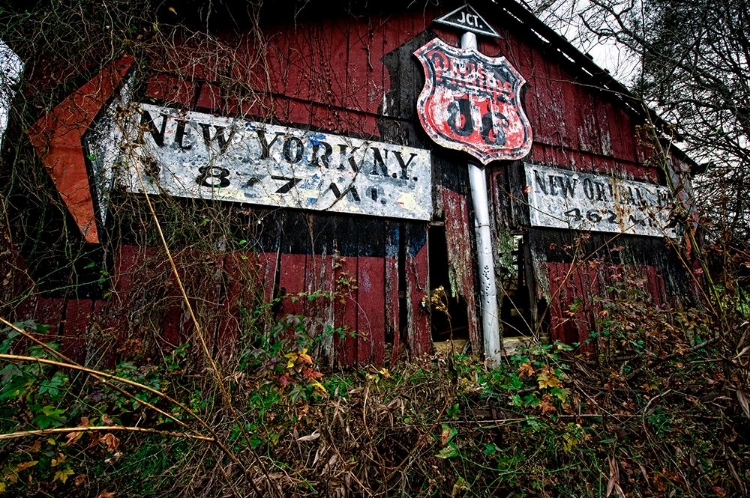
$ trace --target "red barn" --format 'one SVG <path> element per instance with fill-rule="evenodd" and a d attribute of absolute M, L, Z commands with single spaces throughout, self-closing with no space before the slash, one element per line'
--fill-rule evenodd
<path fill-rule="evenodd" d="M 257 17 L 231 10 L 213 20 L 208 31 L 173 37 L 166 43 L 120 56 L 76 85 L 28 129 L 29 145 L 48 174 L 47 187 L 62 208 L 57 215 L 18 207 L 6 241 L 15 255 L 1 260 L 13 282 L 6 290 L 6 316 L 33 318 L 55 326 L 66 351 L 91 361 L 128 356 L 148 341 L 170 349 L 190 339 L 195 327 L 161 244 L 164 236 L 202 329 L 212 346 L 224 352 L 261 319 L 267 329 L 287 315 L 303 317 L 290 327 L 314 337 L 318 354 L 331 364 L 382 364 L 431 352 L 435 341 L 465 337 L 474 353 L 484 353 L 489 336 L 549 336 L 571 343 L 583 341 L 596 323 L 599 296 L 619 280 L 638 287 L 657 307 L 689 295 L 689 283 L 677 257 L 680 235 L 669 223 L 673 192 L 689 190 L 689 159 L 673 154 L 665 169 L 655 159 L 659 143 L 649 143 L 650 116 L 619 83 L 518 4 L 476 1 L 473 9 L 449 2 L 432 5 L 309 5 L 294 12 L 266 5 Z M 423 124 L 427 110 L 417 107 L 427 79 L 444 91 L 445 124 L 466 140 L 449 149 Z M 470 187 L 468 162 L 477 163 L 487 185 L 491 265 L 478 264 L 475 197 Z M 415 53 L 437 38 L 452 68 L 436 76 Z M 467 142 L 483 140 L 490 150 L 513 141 L 520 122 L 526 132 L 510 154 L 497 161 L 484 149 L 470 157 Z M 464 30 L 478 30 L 477 67 L 461 61 L 470 53 L 458 50 Z M 485 318 L 481 287 L 490 280 L 497 288 L 497 316 Z M 481 61 L 503 58 L 504 73 L 481 73 Z M 28 88 L 50 86 L 49 74 L 37 69 Z M 446 288 L 448 309 L 437 311 L 438 287 Z M 177 4 L 163 12 L 164 22 L 185 14 Z M 259 301 L 274 305 L 259 315 Z M 451 97 L 464 90 L 466 105 Z M 29 217 L 42 219 L 35 233 Z M 7 169 L 13 153 L 5 151 Z"/>

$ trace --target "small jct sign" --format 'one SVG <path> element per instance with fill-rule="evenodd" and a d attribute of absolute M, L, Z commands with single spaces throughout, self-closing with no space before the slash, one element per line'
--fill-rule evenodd
<path fill-rule="evenodd" d="M 126 189 L 132 192 L 143 192 L 137 168 L 141 171 L 148 193 L 229 201 L 284 207 L 419 220 L 429 220 L 432 212 L 430 154 L 424 150 L 230 118 L 194 112 L 184 112 L 147 104 L 138 104 L 139 114 L 129 141 L 134 144 L 131 160 L 123 161 L 129 166 L 123 179 Z"/>
<path fill-rule="evenodd" d="M 678 237 L 675 228 L 668 228 L 670 215 L 673 205 L 672 198 L 667 188 L 646 183 L 619 179 L 613 177 L 576 172 L 531 164 L 525 165 L 531 224 L 537 226 L 663 237 L 661 236 Z"/>

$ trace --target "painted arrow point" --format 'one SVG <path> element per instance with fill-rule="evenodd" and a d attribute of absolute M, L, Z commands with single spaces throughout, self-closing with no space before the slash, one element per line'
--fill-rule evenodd
<path fill-rule="evenodd" d="M 126 56 L 107 67 L 79 89 L 38 120 L 29 131 L 29 137 L 46 170 L 50 175 L 62 199 L 87 242 L 92 243 L 100 243 L 97 222 L 96 209 L 90 182 L 82 138 L 106 103 L 110 99 L 133 64 L 135 58 Z"/>

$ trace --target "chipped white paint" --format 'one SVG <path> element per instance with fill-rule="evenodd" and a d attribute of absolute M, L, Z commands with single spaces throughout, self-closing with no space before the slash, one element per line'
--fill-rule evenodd
<path fill-rule="evenodd" d="M 91 163 L 93 174 L 90 182 L 99 213 L 101 226 L 106 225 L 109 202 L 109 195 L 115 181 L 115 171 L 113 167 L 119 160 L 121 150 L 119 146 L 121 139 L 118 117 L 118 109 L 123 109 L 127 107 L 129 102 L 132 88 L 132 80 L 125 83 L 119 93 L 115 95 L 109 105 L 97 120 L 92 128 L 87 131 L 83 137 L 83 144 L 87 157 Z"/>
<path fill-rule="evenodd" d="M 20 58 L 0 39 L 0 146 L 7 126 L 11 101 L 15 93 L 13 87 L 19 82 L 24 65 Z"/>
<path fill-rule="evenodd" d="M 673 201 L 667 188 L 651 184 L 536 165 L 526 163 L 525 167 L 530 213 L 531 225 L 548 227 L 662 237 L 679 237 L 678 232 L 673 228 L 667 228 Z"/>
<path fill-rule="evenodd" d="M 147 193 L 247 203 L 271 206 L 429 221 L 432 213 L 430 153 L 425 150 L 310 131 L 194 112 L 187 112 L 146 104 L 137 104 L 138 109 L 130 123 L 129 143 L 135 144 L 122 159 L 124 170 L 121 180 L 127 191 L 139 193 L 143 190 L 137 174 L 138 167 L 145 176 Z"/>

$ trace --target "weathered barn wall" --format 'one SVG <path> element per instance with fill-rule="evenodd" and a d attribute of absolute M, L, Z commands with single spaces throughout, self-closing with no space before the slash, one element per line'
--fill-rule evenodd
<path fill-rule="evenodd" d="M 659 237 L 648 237 L 534 227 L 529 224 L 528 192 L 522 164 L 514 163 L 491 169 L 489 175 L 495 197 L 495 228 L 499 246 L 508 232 L 524 233 L 534 284 L 530 289 L 529 313 L 538 325 L 549 324 L 552 338 L 572 342 L 583 341 L 596 326 L 598 310 L 594 298 L 608 297 L 607 287 L 611 285 L 640 285 L 656 306 L 690 294 L 684 268 L 678 263 L 675 247 L 683 242 Z M 601 89 L 591 82 L 595 79 L 609 79 L 606 73 L 593 74 L 562 52 L 554 42 L 556 36 L 529 16 L 511 16 L 501 25 L 500 32 L 504 38 L 496 49 L 510 60 L 529 82 L 525 98 L 526 110 L 534 130 L 534 143 L 528 163 L 545 164 L 559 168 L 665 185 L 665 174 L 654 164 L 646 165 L 654 153 L 643 140 L 638 128 L 645 120 L 632 112 L 634 104 L 615 91 Z M 683 169 L 679 182 L 689 186 Z M 492 49 L 486 45 L 481 50 L 492 53 Z M 569 309 L 575 303 L 575 313 Z"/>
<path fill-rule="evenodd" d="M 262 32 L 220 32 L 187 38 L 133 63 L 133 101 L 432 150 L 432 221 L 421 221 L 252 207 L 209 207 L 232 221 L 231 239 L 215 242 L 213 251 L 195 251 L 189 239 L 173 247 L 185 278 L 217 354 L 231 354 L 229 344 L 242 333 L 246 307 L 261 300 L 280 299 L 272 313 L 308 316 L 307 332 L 321 336 L 317 353 L 330 364 L 385 363 L 406 352 L 414 356 L 429 352 L 432 346 L 431 315 L 423 300 L 438 284 L 445 284 L 458 298 L 465 315 L 465 333 L 475 351 L 480 351 L 481 337 L 477 319 L 473 219 L 465 155 L 436 147 L 421 129 L 414 105 L 425 81 L 422 69 L 412 52 L 436 36 L 457 46 L 458 33 L 432 25 L 432 19 L 458 6 L 450 3 L 425 9 L 421 6 L 365 9 L 361 15 L 340 14 L 274 17 L 263 22 Z M 599 311 L 593 296 L 604 292 L 614 273 L 639 282 L 657 305 L 688 292 L 666 239 L 531 227 L 522 162 L 491 163 L 486 169 L 490 187 L 499 281 L 510 260 L 515 238 L 520 241 L 522 284 L 503 300 L 504 316 L 519 307 L 513 326 L 526 334 L 548 323 L 554 337 L 571 342 L 585 339 Z M 80 197 L 68 201 L 70 226 L 104 233 L 104 254 L 96 253 L 104 264 L 109 290 L 91 291 L 85 300 L 77 289 L 59 286 L 42 296 L 30 288 L 12 302 L 15 318 L 31 318 L 57 326 L 66 350 L 91 360 L 105 354 L 113 360 L 133 354 L 146 339 L 171 349 L 191 337 L 191 324 L 144 204 L 137 195 L 113 191 L 112 202 L 133 211 L 112 215 L 105 226 L 92 225 L 95 204 Z M 503 55 L 527 79 L 523 102 L 535 136 L 528 162 L 662 184 L 667 180 L 657 168 L 643 165 L 652 152 L 639 141 L 636 129 L 639 119 L 616 94 L 594 88 L 596 77 L 561 52 L 531 19 L 487 1 L 474 5 L 500 33 L 503 39 L 480 39 L 479 51 L 491 56 Z M 69 134 L 57 134 L 58 142 L 42 140 L 51 129 L 43 117 L 32 142 L 43 156 L 56 146 L 71 147 Z M 105 71 L 92 79 L 83 92 L 111 96 Z M 186 212 L 201 213 L 202 202 L 173 201 Z M 83 99 L 91 118 L 102 105 L 95 99 Z M 444 233 L 443 253 L 429 245 L 436 233 Z M 82 118 L 61 104 L 52 116 Z M 81 180 L 67 175 L 53 176 L 54 184 Z M 429 261 L 430 255 L 444 254 L 443 261 Z M 326 326 L 339 332 L 322 334 Z M 145 330 L 156 331 L 144 339 Z"/>

